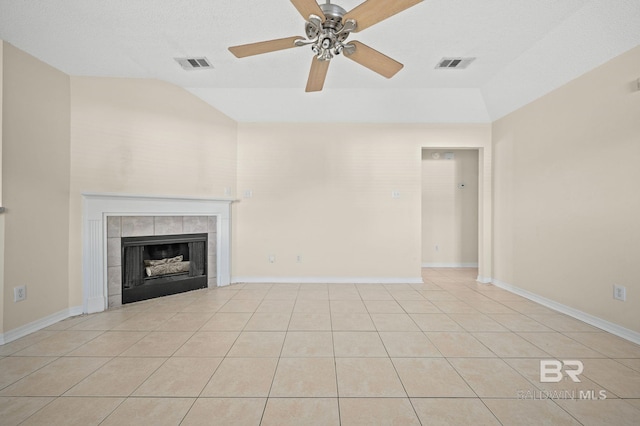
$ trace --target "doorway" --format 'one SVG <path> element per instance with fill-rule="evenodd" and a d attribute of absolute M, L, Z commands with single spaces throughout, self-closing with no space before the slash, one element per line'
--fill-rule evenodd
<path fill-rule="evenodd" d="M 424 148 L 422 152 L 422 253 L 422 267 L 479 267 L 480 205 L 479 201 L 480 183 L 480 153 L 478 149 Z"/>

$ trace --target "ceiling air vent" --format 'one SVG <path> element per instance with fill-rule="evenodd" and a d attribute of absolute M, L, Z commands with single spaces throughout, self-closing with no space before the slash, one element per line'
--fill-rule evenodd
<path fill-rule="evenodd" d="M 450 58 L 442 58 L 438 63 L 435 68 L 438 69 L 464 69 L 472 62 L 477 58 L 448 57 Z"/>
<path fill-rule="evenodd" d="M 187 58 L 174 58 L 181 66 L 182 68 L 186 70 L 209 69 L 213 69 L 213 67 L 206 57 L 189 57 Z"/>

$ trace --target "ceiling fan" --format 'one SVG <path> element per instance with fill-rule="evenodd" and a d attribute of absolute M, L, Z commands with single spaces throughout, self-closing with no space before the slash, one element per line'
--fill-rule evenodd
<path fill-rule="evenodd" d="M 348 12 L 341 7 L 327 0 L 325 4 L 319 4 L 314 0 L 290 0 L 306 21 L 305 26 L 306 38 L 297 36 L 230 47 L 229 51 L 239 58 L 302 46 L 310 45 L 314 54 L 305 92 L 322 91 L 330 62 L 334 56 L 343 53 L 348 58 L 387 78 L 392 78 L 404 65 L 358 41 L 346 41 L 351 32 L 359 32 L 373 25 L 421 2 L 423 0 L 367 0 Z"/>

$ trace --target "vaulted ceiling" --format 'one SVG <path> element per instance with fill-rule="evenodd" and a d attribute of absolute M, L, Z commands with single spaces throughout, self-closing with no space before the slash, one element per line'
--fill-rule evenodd
<path fill-rule="evenodd" d="M 0 38 L 70 75 L 160 79 L 181 86 L 239 122 L 372 122 L 421 123 L 487 123 L 503 116 L 622 53 L 640 44 L 640 0 L 427 0 L 362 32 L 351 34 L 349 40 L 358 40 L 403 63 L 405 67 L 390 81 L 339 55 L 332 60 L 323 92 L 305 94 L 304 90 L 313 54 L 307 46 L 239 59 L 226 50 L 230 46 L 304 34 L 304 21 L 289 0 L 0 0 Z M 173 58 L 204 55 L 213 65 L 213 69 L 184 71 Z M 434 68 L 442 57 L 476 57 L 475 61 L 464 70 Z M 363 0 L 334 0 L 349 11 Z"/>

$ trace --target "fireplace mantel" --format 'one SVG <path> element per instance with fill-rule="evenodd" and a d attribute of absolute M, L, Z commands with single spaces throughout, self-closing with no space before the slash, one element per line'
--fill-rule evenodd
<path fill-rule="evenodd" d="M 83 193 L 83 312 L 92 313 L 104 311 L 108 306 L 107 253 L 106 247 L 107 239 L 107 216 L 217 216 L 217 286 L 225 286 L 230 284 L 230 206 L 234 200 L 228 199 L 200 198 L 94 193 Z"/>

